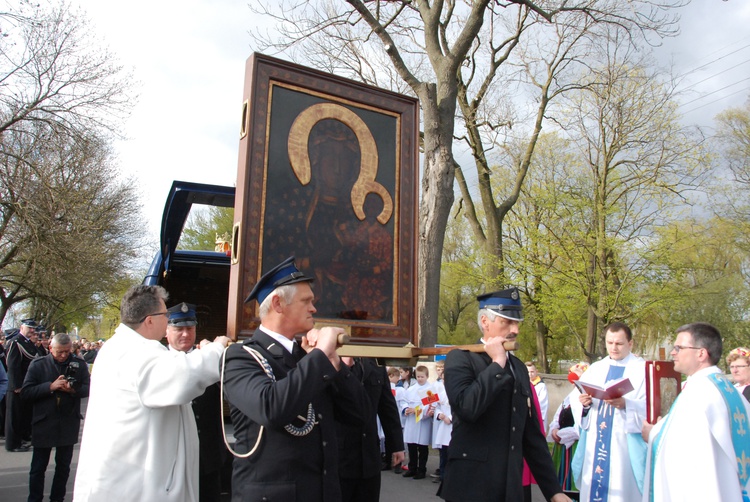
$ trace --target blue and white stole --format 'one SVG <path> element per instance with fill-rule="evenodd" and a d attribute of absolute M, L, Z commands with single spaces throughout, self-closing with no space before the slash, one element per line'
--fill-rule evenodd
<path fill-rule="evenodd" d="M 590 494 L 590 500 L 600 502 L 604 502 L 608 501 L 610 469 L 612 425 L 616 408 L 600 400 L 596 421 L 596 435 L 595 454 L 592 469 L 592 480 Z M 618 366 L 610 365 L 605 382 L 621 378 L 624 374 L 625 366 Z"/>
<path fill-rule="evenodd" d="M 725 400 L 732 425 L 732 439 L 736 457 L 740 485 L 742 489 L 743 502 L 750 502 L 747 490 L 747 485 L 750 474 L 750 442 L 746 436 L 750 431 L 748 427 L 748 420 L 739 394 L 729 381 L 724 374 L 714 373 L 708 376 L 720 392 Z M 661 429 L 652 443 L 650 478 L 649 502 L 654 502 L 654 475 L 656 459 L 659 452 L 662 438 L 664 437 L 672 416 L 672 412 L 681 395 L 678 395 L 671 408 Z"/>
<path fill-rule="evenodd" d="M 743 502 L 750 502 L 750 497 L 747 490 L 748 479 L 750 479 L 750 432 L 747 415 L 742 401 L 743 399 L 725 375 L 719 373 L 710 374 L 709 377 L 721 394 L 725 401 L 732 426 L 732 440 L 735 452 L 735 456 L 738 466 L 738 474 L 743 496 Z"/>

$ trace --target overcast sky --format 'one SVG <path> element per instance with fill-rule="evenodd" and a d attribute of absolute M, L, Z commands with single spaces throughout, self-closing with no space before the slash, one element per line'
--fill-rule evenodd
<path fill-rule="evenodd" d="M 252 52 L 248 31 L 257 20 L 244 0 L 132 0 L 124 4 L 95 0 L 71 0 L 79 3 L 91 20 L 95 31 L 126 66 L 133 68 L 136 80 L 140 82 L 140 97 L 124 132 L 128 140 L 116 144 L 122 173 L 135 176 L 142 190 L 145 215 L 148 219 L 148 232 L 156 249 L 164 201 L 173 179 L 233 186 L 236 179 L 240 118 L 245 61 Z M 661 61 L 672 58 L 678 73 L 686 75 L 683 86 L 686 92 L 681 109 L 687 122 L 710 127 L 713 116 L 724 108 L 743 105 L 750 92 L 750 0 L 693 0 L 692 4 L 682 10 L 681 36 L 664 42 L 656 52 Z"/>

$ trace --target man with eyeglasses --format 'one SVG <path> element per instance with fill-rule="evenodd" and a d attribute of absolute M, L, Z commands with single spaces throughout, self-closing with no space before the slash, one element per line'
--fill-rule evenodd
<path fill-rule="evenodd" d="M 206 387 L 218 381 L 219 360 L 229 340 L 223 335 L 194 352 L 170 351 L 160 342 L 166 333 L 168 312 L 166 307 L 167 293 L 162 287 L 141 285 L 130 288 L 123 297 L 120 310 L 121 323 L 99 353 L 91 377 L 90 397 L 84 427 L 74 491 L 74 501 L 169 501 L 192 502 L 198 500 L 198 437 L 190 401 L 205 392 Z"/>
<path fill-rule="evenodd" d="M 612 502 L 628 502 L 642 498 L 638 480 L 641 474 L 638 460 L 646 446 L 640 434 L 642 424 L 646 417 L 645 360 L 631 353 L 634 341 L 632 331 L 626 323 L 614 322 L 604 328 L 606 349 L 608 356 L 596 362 L 581 376 L 580 381 L 606 387 L 608 382 L 624 378 L 629 378 L 633 390 L 618 398 L 603 401 L 586 394 L 581 394 L 578 400 L 571 400 L 571 410 L 581 428 L 580 438 L 571 466 L 580 494 L 580 501 L 605 500 Z"/>
<path fill-rule="evenodd" d="M 747 501 L 750 469 L 750 424 L 750 406 L 716 365 L 721 358 L 722 340 L 719 331 L 711 324 L 698 322 L 679 327 L 671 355 L 676 370 L 687 376 L 683 389 L 673 404 L 668 414 L 653 425 L 643 422 L 643 438 L 649 440 L 643 502 L 676 500 L 689 501 Z"/>

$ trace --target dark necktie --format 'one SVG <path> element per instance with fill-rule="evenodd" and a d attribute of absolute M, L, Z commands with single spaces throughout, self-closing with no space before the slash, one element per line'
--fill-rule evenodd
<path fill-rule="evenodd" d="M 307 353 L 303 350 L 299 344 L 295 342 L 293 345 L 292 355 L 296 361 L 300 361 L 306 354 Z"/>

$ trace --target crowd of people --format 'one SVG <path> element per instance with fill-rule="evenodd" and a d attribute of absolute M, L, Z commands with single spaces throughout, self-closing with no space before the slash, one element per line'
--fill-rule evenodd
<path fill-rule="evenodd" d="M 230 483 L 232 501 L 259 500 L 345 502 L 380 500 L 381 478 L 391 471 L 413 480 L 432 479 L 438 495 L 448 501 L 530 501 L 533 482 L 550 501 L 630 501 L 713 500 L 747 502 L 750 465 L 750 349 L 733 348 L 725 358 L 731 379 L 718 368 L 724 351 L 719 330 L 707 323 L 692 323 L 677 328 L 671 354 L 675 370 L 686 377 L 670 411 L 653 423 L 647 421 L 646 361 L 633 353 L 634 336 L 628 324 L 614 321 L 603 330 L 608 356 L 592 364 L 574 363 L 567 374 L 571 387 L 547 423 L 550 394 L 533 361 L 522 362 L 515 355 L 523 312 L 518 289 L 510 288 L 480 296 L 477 320 L 482 334 L 480 351 L 453 350 L 435 364 L 432 379 L 429 366 L 384 368 L 371 359 L 339 357 L 342 327 L 315 327 L 312 281 L 290 258 L 264 273 L 245 301 L 257 302 L 260 324 L 251 338 L 232 345 L 226 336 L 198 342 L 196 306 L 182 302 L 168 308 L 169 294 L 160 286 L 134 286 L 121 300 L 121 323 L 107 343 L 80 343 L 62 332 L 47 338 L 34 320 L 26 318 L 1 347 L 0 384 L 6 449 L 12 453 L 33 450 L 29 474 L 29 501 L 43 501 L 45 473 L 55 448 L 55 471 L 48 500 L 63 501 L 81 423 L 81 399 L 89 397 L 73 491 L 75 501 L 219 501 Z M 236 442 L 225 444 L 223 398 L 228 404 Z M 439 469 L 428 474 L 427 461 L 431 449 L 439 451 Z M 232 461 L 231 483 L 222 478 L 222 470 Z"/>

